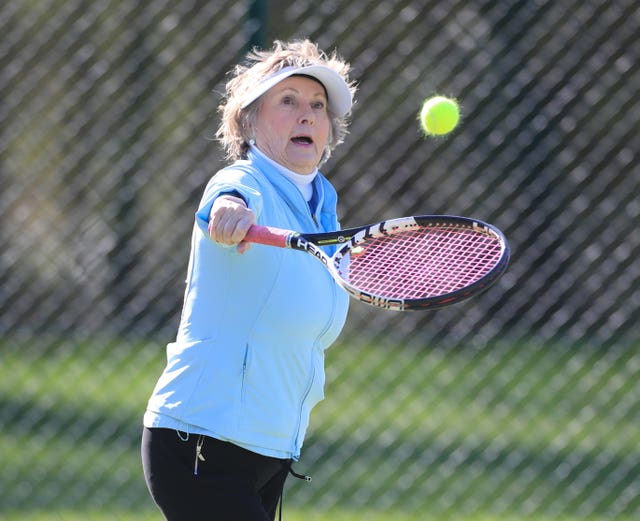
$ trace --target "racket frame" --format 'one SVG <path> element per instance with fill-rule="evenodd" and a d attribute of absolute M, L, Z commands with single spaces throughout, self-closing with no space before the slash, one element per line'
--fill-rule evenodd
<path fill-rule="evenodd" d="M 245 240 L 252 242 L 303 251 L 314 256 L 327 267 L 335 281 L 350 295 L 360 301 L 375 307 L 396 311 L 423 310 L 434 310 L 460 302 L 483 292 L 495 282 L 506 270 L 510 256 L 509 246 L 505 236 L 498 228 L 485 222 L 475 219 L 450 215 L 418 215 L 387 220 L 365 226 L 324 233 L 302 233 L 264 226 L 253 226 Z M 462 226 L 490 236 L 499 242 L 501 248 L 499 260 L 492 269 L 477 281 L 458 290 L 441 295 L 417 299 L 406 299 L 390 298 L 372 294 L 361 290 L 345 281 L 339 273 L 339 262 L 361 243 L 373 238 L 416 229 L 443 226 Z M 338 248 L 332 256 L 326 255 L 321 246 L 338 244 Z"/>
<path fill-rule="evenodd" d="M 343 232 L 350 236 L 339 248 L 330 259 L 328 267 L 337 283 L 353 297 L 367 304 L 389 310 L 396 311 L 423 310 L 434 310 L 460 302 L 481 293 L 490 287 L 505 271 L 509 262 L 510 252 L 507 240 L 503 233 L 494 226 L 480 220 L 450 215 L 419 215 L 388 220 L 361 228 Z M 461 226 L 473 229 L 477 232 L 483 233 L 497 240 L 501 246 L 501 251 L 499 260 L 491 270 L 477 281 L 458 290 L 437 296 L 418 299 L 401 299 L 378 296 L 361 290 L 351 285 L 340 276 L 338 267 L 341 260 L 345 255 L 350 254 L 352 249 L 371 238 L 421 228 L 436 228 L 444 225 Z"/>

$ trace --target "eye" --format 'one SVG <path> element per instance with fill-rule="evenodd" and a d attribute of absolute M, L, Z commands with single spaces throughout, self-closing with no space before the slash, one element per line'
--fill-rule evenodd
<path fill-rule="evenodd" d="M 291 96 L 288 95 L 283 97 L 282 102 L 285 105 L 292 105 L 295 103 L 295 99 Z"/>
<path fill-rule="evenodd" d="M 323 101 L 317 101 L 312 104 L 313 109 L 322 110 L 325 108 L 325 102 Z"/>

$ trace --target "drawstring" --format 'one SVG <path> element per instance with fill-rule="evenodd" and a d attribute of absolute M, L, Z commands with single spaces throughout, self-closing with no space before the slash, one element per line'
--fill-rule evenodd
<path fill-rule="evenodd" d="M 205 459 L 201 452 L 204 442 L 205 437 L 203 435 L 199 435 L 196 445 L 196 451 L 194 467 L 194 475 L 197 476 L 198 474 L 198 465 L 199 461 L 205 461 Z"/>
<path fill-rule="evenodd" d="M 291 465 L 291 463 L 289 463 L 288 468 L 288 473 L 289 473 L 296 478 L 303 480 L 307 482 L 311 482 L 312 481 L 312 477 L 307 475 L 300 474 L 294 471 Z"/>
<path fill-rule="evenodd" d="M 202 447 L 204 444 L 204 435 L 200 434 L 196 443 L 196 460 L 193 466 L 193 475 L 196 476 L 198 475 L 198 461 L 205 461 L 204 457 L 202 454 Z M 188 442 L 191 435 L 190 435 L 189 431 L 181 431 L 176 429 L 176 432 L 180 441 Z"/>
<path fill-rule="evenodd" d="M 200 461 L 206 461 L 202 451 L 204 443 L 206 437 L 203 435 L 199 435 L 196 443 L 194 467 L 194 475 L 198 476 L 198 467 Z M 308 483 L 312 481 L 312 477 L 310 476 L 298 473 L 292 468 L 292 460 L 286 460 L 283 464 L 287 473 L 298 479 L 299 479 Z M 284 497 L 284 487 L 286 479 L 283 482 L 278 503 L 279 517 L 279 521 L 282 521 L 282 513 Z M 187 431 L 184 435 L 181 431 L 176 431 L 180 439 L 185 442 L 189 440 L 190 435 Z"/>
<path fill-rule="evenodd" d="M 293 470 L 292 465 L 292 461 L 288 460 L 285 464 L 288 473 L 296 478 L 304 481 L 308 483 L 312 481 L 312 477 L 307 475 L 297 473 Z M 279 521 L 282 521 L 282 513 L 284 497 L 284 481 L 283 481 L 281 493 L 280 495 L 278 508 L 279 512 Z"/>
<path fill-rule="evenodd" d="M 204 443 L 205 437 L 204 435 L 199 435 L 196 444 L 195 458 L 194 469 L 194 475 L 197 476 L 198 474 L 198 467 L 199 461 L 206 461 L 202 453 L 202 448 Z M 188 431 L 184 431 L 176 430 L 178 437 L 181 441 L 186 442 L 190 439 L 190 434 Z"/>

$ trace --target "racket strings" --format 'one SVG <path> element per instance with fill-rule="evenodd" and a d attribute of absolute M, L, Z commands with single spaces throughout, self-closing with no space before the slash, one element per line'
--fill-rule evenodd
<path fill-rule="evenodd" d="M 502 254 L 502 244 L 496 237 L 473 228 L 444 225 L 440 227 L 420 228 L 368 239 L 359 244 L 341 259 L 338 270 L 342 278 L 350 285 L 370 294 L 395 299 L 419 299 L 435 297 L 457 291 L 480 280 L 496 266 Z"/>

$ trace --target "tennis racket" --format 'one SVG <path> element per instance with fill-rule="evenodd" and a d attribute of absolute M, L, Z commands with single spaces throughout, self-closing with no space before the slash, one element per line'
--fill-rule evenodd
<path fill-rule="evenodd" d="M 508 242 L 502 232 L 490 224 L 464 217 L 423 215 L 388 220 L 366 226 L 325 233 L 302 233 L 277 228 L 254 225 L 250 228 L 244 241 L 307 252 L 324 264 L 338 284 L 352 296 L 369 305 L 396 311 L 437 309 L 465 300 L 484 291 L 495 282 L 506 269 L 509 258 Z M 340 245 L 331 257 L 321 250 L 321 246 Z"/>

